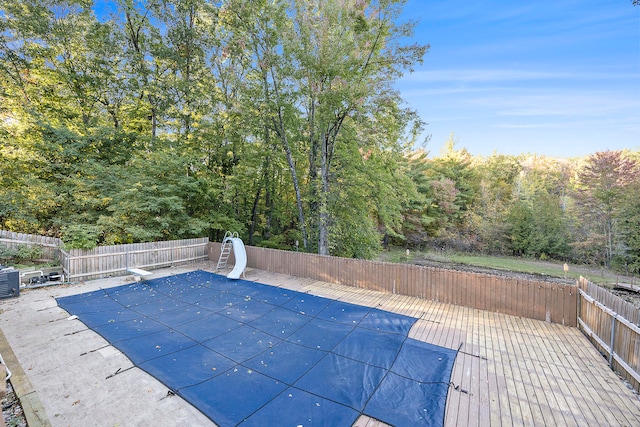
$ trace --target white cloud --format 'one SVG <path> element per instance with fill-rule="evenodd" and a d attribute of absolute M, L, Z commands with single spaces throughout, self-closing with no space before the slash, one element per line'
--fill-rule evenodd
<path fill-rule="evenodd" d="M 613 92 L 587 91 L 551 91 L 546 90 L 534 95 L 524 93 L 515 93 L 510 96 L 502 95 L 498 97 L 489 99 L 476 99 L 474 103 L 494 108 L 499 116 L 527 116 L 570 117 L 589 117 L 607 115 L 622 117 L 635 116 L 640 106 L 638 100 L 631 96 Z"/>
<path fill-rule="evenodd" d="M 552 71 L 521 69 L 515 69 L 501 68 L 499 69 L 451 69 L 429 70 L 418 71 L 405 76 L 401 82 L 412 83 L 435 83 L 448 82 L 452 83 L 491 82 L 505 82 L 528 81 L 551 80 L 611 80 L 618 81 L 638 78 L 637 74 L 616 72 L 599 71 L 595 72 L 569 71 Z"/>

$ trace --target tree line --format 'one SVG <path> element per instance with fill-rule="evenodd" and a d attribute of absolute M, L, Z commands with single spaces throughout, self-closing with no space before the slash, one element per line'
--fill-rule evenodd
<path fill-rule="evenodd" d="M 534 155 L 474 157 L 450 141 L 439 156 L 414 148 L 425 123 L 407 106 L 393 84 L 422 60 L 429 47 L 412 41 L 413 22 L 400 22 L 403 0 L 270 0 L 213 2 L 205 0 L 115 0 L 112 9 L 97 9 L 87 0 L 0 0 L 0 100 L 0 228 L 56 236 L 72 247 L 208 236 L 219 240 L 226 230 L 239 231 L 248 244 L 360 258 L 374 258 L 383 246 L 440 247 L 621 266 L 637 271 L 640 266 L 640 207 L 637 203 L 639 154 L 634 151 L 597 153 L 585 159 L 556 160 Z"/>
<path fill-rule="evenodd" d="M 414 153 L 409 158 L 409 168 L 413 181 L 418 183 L 419 197 L 415 203 L 416 208 L 407 215 L 403 234 L 407 243 L 418 247 L 443 248 L 492 254 L 570 261 L 576 263 L 612 267 L 629 273 L 640 272 L 640 150 L 631 150 L 598 152 L 586 157 L 559 159 L 531 154 L 512 156 L 497 154 L 487 157 L 472 156 L 464 149 L 457 150 L 451 139 L 439 157 L 430 158 L 427 153 Z"/>

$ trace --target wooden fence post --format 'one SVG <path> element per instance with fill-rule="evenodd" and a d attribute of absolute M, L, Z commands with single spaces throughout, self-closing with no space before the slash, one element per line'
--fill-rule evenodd
<path fill-rule="evenodd" d="M 613 364 L 615 349 L 614 344 L 615 346 L 615 336 L 617 321 L 617 313 L 612 313 L 611 328 L 610 344 L 609 361 L 609 365 L 613 370 Z"/>

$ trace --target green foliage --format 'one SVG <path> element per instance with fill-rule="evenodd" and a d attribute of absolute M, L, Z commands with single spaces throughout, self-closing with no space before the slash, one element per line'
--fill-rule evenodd
<path fill-rule="evenodd" d="M 35 245 L 19 245 L 17 251 L 16 255 L 16 259 L 20 262 L 29 261 L 27 262 L 32 262 L 43 257 L 44 252 L 41 246 Z"/>
<path fill-rule="evenodd" d="M 510 228 L 509 238 L 511 251 L 515 255 L 524 255 L 529 252 L 530 242 L 534 229 L 533 221 L 534 217 L 533 211 L 529 205 L 523 202 L 521 202 L 516 204 L 509 214 L 508 221 Z"/>
<path fill-rule="evenodd" d="M 96 247 L 101 238 L 101 230 L 99 226 L 88 224 L 73 224 L 63 226 L 61 230 L 61 239 L 63 240 L 65 249 L 92 249 Z"/>
<path fill-rule="evenodd" d="M 419 197 L 410 201 L 409 209 L 405 214 L 409 221 L 404 230 L 412 235 L 409 239 L 414 247 L 422 247 L 424 241 L 430 237 L 435 238 L 448 238 L 461 232 L 466 226 L 465 221 L 476 197 L 478 182 L 477 173 L 473 167 L 471 155 L 465 149 L 459 150 L 454 149 L 453 136 L 446 145 L 443 156 L 431 158 L 423 152 L 409 158 L 409 175 L 416 187 Z"/>
<path fill-rule="evenodd" d="M 619 269 L 626 272 L 627 271 L 638 274 L 640 273 L 640 200 L 637 195 L 640 194 L 640 178 L 636 182 L 627 189 L 622 206 L 618 221 L 623 249 L 614 259 Z"/>
<path fill-rule="evenodd" d="M 12 249 L 0 244 L 0 260 L 4 263 L 18 264 L 28 262 L 32 262 L 41 259 L 43 256 L 44 252 L 42 247 L 38 245 L 18 245 L 17 249 Z"/>
<path fill-rule="evenodd" d="M 588 227 L 588 231 L 604 242 L 604 250 L 603 257 L 605 265 L 609 266 L 614 256 L 619 255 L 619 233 L 617 226 L 625 193 L 640 175 L 640 166 L 633 158 L 620 151 L 597 152 L 590 156 L 578 172 L 576 190 L 574 195 L 577 206 L 583 219 L 584 226 Z"/>
<path fill-rule="evenodd" d="M 463 148 L 459 150 L 455 149 L 456 142 L 452 135 L 447 143 L 442 156 L 434 160 L 431 170 L 431 175 L 435 180 L 449 179 L 454 183 L 455 189 L 455 198 L 452 204 L 456 212 L 453 216 L 456 225 L 460 225 L 465 212 L 469 210 L 475 200 L 478 184 L 478 178 L 477 173 L 473 165 L 473 158 L 467 150 Z"/>
<path fill-rule="evenodd" d="M 419 247 L 423 241 L 427 238 L 427 228 L 436 219 L 429 215 L 429 209 L 432 205 L 432 201 L 428 196 L 430 189 L 430 185 L 426 173 L 429 167 L 428 157 L 428 153 L 421 151 L 417 151 L 405 157 L 406 167 L 406 176 L 411 180 L 414 190 L 404 201 L 402 235 L 408 245 L 412 247 Z M 402 242 L 402 239 L 393 239 L 396 241 Z"/>
<path fill-rule="evenodd" d="M 137 157 L 124 167 L 114 170 L 119 176 L 109 195 L 110 201 L 105 213 L 99 217 L 97 223 L 103 230 L 105 242 L 109 244 L 159 240 L 166 240 L 200 236 L 206 233 L 209 223 L 205 220 L 191 213 L 191 201 L 202 197 L 203 188 L 198 180 L 188 174 L 182 161 L 178 158 L 167 153 L 157 152 L 144 157 Z"/>
<path fill-rule="evenodd" d="M 350 217 L 341 220 L 338 225 L 331 226 L 331 242 L 335 242 L 331 248 L 331 252 L 339 256 L 350 258 L 369 259 L 374 258 L 379 252 L 381 248 L 381 236 L 375 229 L 375 224 L 373 220 L 363 221 L 358 221 Z"/>
<path fill-rule="evenodd" d="M 466 233 L 476 234 L 478 247 L 490 254 L 506 254 L 511 252 L 507 246 L 508 227 L 507 218 L 514 206 L 514 189 L 524 168 L 517 157 L 495 154 L 482 162 L 478 162 L 476 167 L 479 183 L 477 194 L 472 208 L 467 211 L 465 217 Z"/>
<path fill-rule="evenodd" d="M 74 3 L 59 9 L 58 4 L 29 0 L 21 7 L 3 1 L 1 66 L 9 75 L 2 83 L 3 109 L 11 119 L 2 123 L 0 155 L 12 161 L 2 163 L 0 202 L 0 225 L 4 228 L 64 235 L 68 245 L 76 247 L 217 234 L 224 229 L 244 230 L 259 242 L 275 242 L 277 234 L 290 233 L 279 245 L 291 245 L 295 231 L 307 246 L 306 217 L 318 228 L 313 234 L 327 240 L 329 227 L 339 223 L 364 224 L 365 241 L 377 248 L 380 228 L 397 237 L 401 222 L 398 206 L 411 187 L 397 171 L 397 156 L 407 127 L 416 120 L 412 112 L 402 109 L 392 81 L 421 58 L 425 48 L 417 45 L 402 46 L 399 40 L 410 34 L 410 27 L 395 22 L 400 10 L 396 1 L 366 5 L 359 2 L 284 2 L 258 3 L 249 9 L 244 2 L 230 1 L 221 6 L 197 0 L 184 2 L 119 2 L 119 16 L 101 23 L 91 11 L 89 3 Z M 367 167 L 349 168 L 349 161 L 333 161 L 337 146 L 346 152 L 390 150 L 391 156 L 378 155 Z M 361 195 L 344 187 L 353 181 L 372 182 L 361 210 L 345 211 L 342 207 Z M 315 25 L 317 13 L 332 25 Z"/>
<path fill-rule="evenodd" d="M 7 246 L 0 244 L 0 260 L 4 263 L 6 263 L 11 260 L 15 258 L 17 254 L 17 250 L 9 248 Z"/>
<path fill-rule="evenodd" d="M 523 201 L 518 201 L 511 210 L 507 218 L 509 225 L 509 236 L 510 248 L 513 255 L 521 255 L 543 259 L 550 257 L 554 259 L 567 259 L 570 254 L 569 236 L 567 230 L 559 204 L 555 198 L 548 196 L 540 196 L 535 198 L 531 202 Z"/>
<path fill-rule="evenodd" d="M 280 234 L 271 237 L 268 239 L 260 241 L 260 246 L 267 248 L 285 250 L 290 250 L 291 246 L 287 238 L 284 234 Z"/>

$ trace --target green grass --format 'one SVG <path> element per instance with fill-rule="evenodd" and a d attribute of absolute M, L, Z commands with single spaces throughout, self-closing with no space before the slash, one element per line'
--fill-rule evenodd
<path fill-rule="evenodd" d="M 496 257 L 473 255 L 451 254 L 450 259 L 452 262 L 481 267 L 515 272 L 544 275 L 561 278 L 565 278 L 564 264 L 560 263 L 544 262 L 518 258 Z M 569 265 L 569 271 L 565 273 L 567 278 L 573 278 L 577 279 L 581 273 L 573 271 Z"/>
<path fill-rule="evenodd" d="M 35 262 L 27 263 L 16 263 L 14 264 L 8 263 L 9 266 L 12 266 L 17 269 L 36 268 L 61 268 L 60 263 L 57 261 L 48 261 L 50 262 L 39 263 Z"/>
<path fill-rule="evenodd" d="M 565 273 L 563 262 L 514 257 L 494 256 L 476 254 L 428 251 L 429 252 L 410 251 L 407 258 L 406 250 L 397 248 L 386 252 L 381 255 L 381 260 L 391 262 L 418 263 L 423 260 L 447 264 L 453 263 L 490 269 L 519 273 L 542 275 L 574 281 L 583 276 L 594 283 L 603 284 L 616 283 L 617 273 L 608 270 L 574 265 L 568 265 L 569 270 Z"/>

